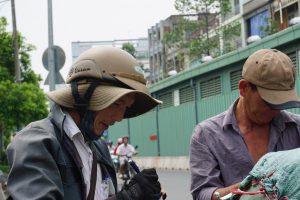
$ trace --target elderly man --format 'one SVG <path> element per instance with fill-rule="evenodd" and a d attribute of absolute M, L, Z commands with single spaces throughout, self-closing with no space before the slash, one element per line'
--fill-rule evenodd
<path fill-rule="evenodd" d="M 218 115 L 204 121 L 197 125 L 194 130 L 191 141 L 190 157 L 191 181 L 191 191 L 194 200 L 216 200 L 230 192 L 231 190 L 239 187 L 240 183 L 248 174 L 258 160 L 268 152 L 293 149 L 300 146 L 300 117 L 284 110 L 289 108 L 300 107 L 300 102 L 297 96 L 295 89 L 296 70 L 290 58 L 283 53 L 275 49 L 263 49 L 255 52 L 247 59 L 243 67 L 242 78 L 238 85 L 240 96 L 231 106 L 228 110 Z"/>
<path fill-rule="evenodd" d="M 97 47 L 86 51 L 79 57 L 71 67 L 67 79 L 68 86 L 48 93 L 48 97 L 54 102 L 49 117 L 30 124 L 18 133 L 7 149 L 8 160 L 11 167 L 7 184 L 9 192 L 13 199 L 26 200 L 40 199 L 89 200 L 144 200 L 156 200 L 160 198 L 160 185 L 155 169 L 145 169 L 134 177 L 122 190 L 118 192 L 115 172 L 106 143 L 100 139 L 103 132 L 110 126 L 124 118 L 128 118 L 140 115 L 151 109 L 161 102 L 151 97 L 146 87 L 146 82 L 135 58 L 123 50 L 111 47 Z"/>

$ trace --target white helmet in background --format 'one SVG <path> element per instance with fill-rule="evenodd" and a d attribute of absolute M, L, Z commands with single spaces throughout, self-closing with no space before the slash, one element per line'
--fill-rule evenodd
<path fill-rule="evenodd" d="M 122 144 L 123 142 L 123 138 L 118 138 L 117 141 L 118 144 Z"/>

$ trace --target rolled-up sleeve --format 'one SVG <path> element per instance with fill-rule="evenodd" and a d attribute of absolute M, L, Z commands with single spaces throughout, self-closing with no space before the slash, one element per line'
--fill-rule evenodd
<path fill-rule="evenodd" d="M 205 130 L 201 125 L 197 125 L 194 130 L 191 140 L 190 157 L 191 184 L 191 192 L 194 200 L 210 200 L 213 192 L 219 187 L 223 187 L 222 181 L 220 179 L 220 170 L 218 166 L 218 163 L 215 157 L 212 153 L 209 148 L 209 143 L 207 139 L 203 133 Z"/>

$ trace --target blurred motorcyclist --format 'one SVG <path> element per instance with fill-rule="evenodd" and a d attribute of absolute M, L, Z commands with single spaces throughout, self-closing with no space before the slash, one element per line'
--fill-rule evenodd
<path fill-rule="evenodd" d="M 117 155 L 117 150 L 119 146 L 123 143 L 123 138 L 118 138 L 117 141 L 117 145 L 115 146 L 114 153 L 112 154 Z"/>
<path fill-rule="evenodd" d="M 107 140 L 106 143 L 109 150 L 110 154 L 113 154 L 115 147 L 113 144 L 112 140 Z"/>
<path fill-rule="evenodd" d="M 119 178 L 126 178 L 128 177 L 124 177 L 128 175 L 124 174 L 126 162 L 127 162 L 129 158 L 130 158 L 137 153 L 135 149 L 132 145 L 128 143 L 128 137 L 123 137 L 123 142 L 117 149 L 117 155 L 121 156 L 119 157 L 120 165 L 120 169 Z"/>

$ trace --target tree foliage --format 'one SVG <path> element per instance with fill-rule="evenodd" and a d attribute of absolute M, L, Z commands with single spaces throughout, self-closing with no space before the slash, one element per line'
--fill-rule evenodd
<path fill-rule="evenodd" d="M 214 0 L 175 0 L 175 7 L 180 13 L 185 14 L 195 14 L 202 13 L 206 12 L 206 8 L 212 5 L 215 6 L 216 9 L 219 9 L 216 7 L 223 7 L 223 11 L 222 12 L 228 11 L 228 9 L 230 9 L 228 2 L 230 1 L 226 0 L 222 0 L 218 1 Z"/>
<path fill-rule="evenodd" d="M 26 44 L 25 39 L 19 32 L 18 34 L 19 52 L 22 82 L 20 83 L 15 83 L 14 53 L 13 44 L 13 38 L 12 33 L 6 31 L 7 23 L 6 18 L 2 17 L 0 19 L 0 93 L 0 134 L 6 138 L 5 144 L 7 144 L 12 133 L 28 124 L 28 123 L 42 118 L 46 116 L 48 112 L 47 109 L 47 100 L 45 95 L 39 87 L 39 82 L 41 81 L 41 77 L 35 73 L 31 68 L 30 56 L 29 54 L 34 48 L 31 44 Z"/>
<path fill-rule="evenodd" d="M 129 43 L 123 43 L 122 45 L 122 49 L 129 53 L 130 54 L 134 57 L 136 58 L 137 54 L 136 56 L 137 52 L 133 44 L 128 42 Z M 143 63 L 139 63 L 139 66 L 143 69 L 144 69 L 144 65 Z"/>
<path fill-rule="evenodd" d="M 180 20 L 173 26 L 170 32 L 165 33 L 162 41 L 169 49 L 174 47 L 182 52 L 183 50 L 188 53 L 191 59 L 201 57 L 201 55 L 210 54 L 219 55 L 221 54 L 220 39 L 221 35 L 224 39 L 226 38 L 224 46 L 226 47 L 225 52 L 231 49 L 230 44 L 231 37 L 233 38 L 240 35 L 240 24 L 236 22 L 225 26 L 218 26 L 214 27 L 214 34 L 208 37 L 208 27 L 207 20 L 209 17 L 218 20 L 225 17 L 231 11 L 231 7 L 230 0 L 218 0 L 220 1 L 212 0 L 175 0 L 175 8 L 180 12 L 181 16 Z M 191 20 L 191 16 L 195 16 L 193 20 Z"/>
<path fill-rule="evenodd" d="M 122 45 L 122 49 L 126 51 L 134 57 L 136 57 L 136 50 L 133 44 L 132 44 L 128 42 L 129 43 L 123 43 Z"/>
<path fill-rule="evenodd" d="M 267 23 L 269 25 L 265 26 L 260 26 L 260 30 L 264 32 L 266 37 L 266 35 L 271 35 L 278 32 L 279 31 L 280 31 L 279 23 L 277 21 L 270 17 L 271 18 L 266 18 L 264 19 Z"/>

